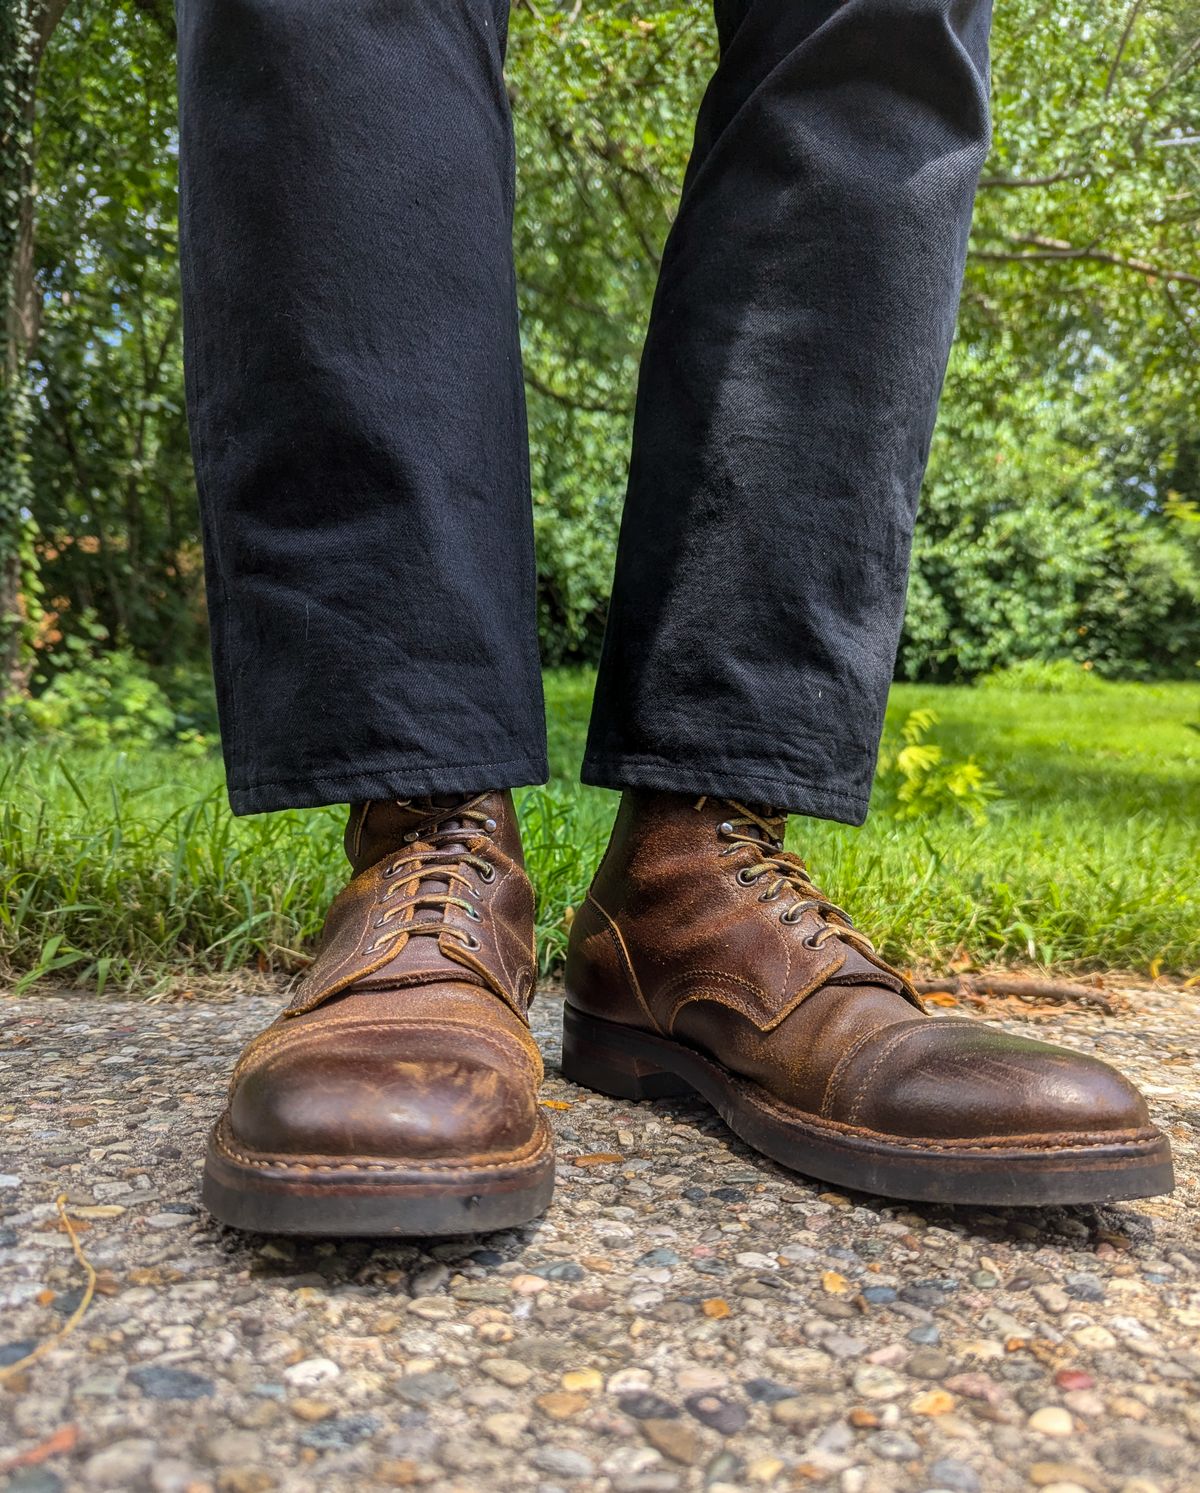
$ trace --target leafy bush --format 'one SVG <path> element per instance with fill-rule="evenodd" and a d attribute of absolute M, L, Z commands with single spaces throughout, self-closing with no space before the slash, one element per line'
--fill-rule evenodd
<path fill-rule="evenodd" d="M 164 691 L 151 677 L 146 667 L 128 648 L 96 655 L 56 674 L 51 684 L 40 695 L 9 701 L 6 718 L 17 734 L 37 736 L 64 736 L 77 745 L 91 747 L 149 745 L 171 739 L 176 723 L 176 714 Z"/>
<path fill-rule="evenodd" d="M 1087 662 L 1108 677 L 1187 677 L 1200 659 L 1200 555 L 1192 527 L 1146 505 L 1133 510 L 1104 450 L 1064 429 L 1044 386 L 1013 373 L 1014 390 L 993 409 L 970 408 L 964 388 L 978 385 L 989 359 L 976 360 L 968 348 L 955 357 L 925 487 L 916 535 L 898 674 L 910 680 L 961 682 L 1027 660 Z"/>
<path fill-rule="evenodd" d="M 1026 691 L 1045 694 L 1079 694 L 1103 690 L 1106 684 L 1092 669 L 1069 660 L 1062 659 L 1053 661 L 1025 660 L 1002 668 L 980 678 L 977 682 L 978 688 L 1011 692 Z"/>
<path fill-rule="evenodd" d="M 978 826 L 986 822 L 990 803 L 999 797 L 999 789 L 989 780 L 973 756 L 958 760 L 948 759 L 942 746 L 928 739 L 939 718 L 936 711 L 920 708 L 908 713 L 897 740 L 884 737 L 875 779 L 892 817 L 901 821 L 929 817 L 948 810 L 964 815 Z"/>

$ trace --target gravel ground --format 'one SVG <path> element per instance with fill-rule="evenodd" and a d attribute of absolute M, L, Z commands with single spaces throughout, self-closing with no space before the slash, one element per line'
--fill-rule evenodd
<path fill-rule="evenodd" d="M 523 1230 L 420 1247 L 241 1238 L 210 1223 L 195 1195 L 204 1138 L 239 1047 L 276 1009 L 272 1000 L 161 1006 L 57 1000 L 0 1000 L 0 1364 L 12 1364 L 61 1329 L 79 1303 L 84 1276 L 54 1204 L 62 1191 L 100 1286 L 74 1332 L 0 1384 L 0 1484 L 15 1493 L 144 1488 L 166 1493 L 257 1493 L 268 1489 L 601 1490 L 623 1493 L 811 1488 L 853 1493 L 1043 1489 L 1045 1493 L 1173 1493 L 1200 1488 L 1200 1241 L 1196 1230 L 1200 996 L 1162 991 L 1131 995 L 1124 1017 L 1077 1009 L 1003 1014 L 1015 1030 L 1036 1030 L 1111 1059 L 1142 1083 L 1175 1144 L 1181 1184 L 1173 1197 L 1095 1209 L 947 1210 L 834 1193 L 755 1158 L 701 1104 L 612 1102 L 565 1084 L 555 1070 L 559 1009 L 551 997 L 534 1008 L 551 1071 L 544 1095 L 559 1136 L 560 1184 L 549 1216 Z"/>

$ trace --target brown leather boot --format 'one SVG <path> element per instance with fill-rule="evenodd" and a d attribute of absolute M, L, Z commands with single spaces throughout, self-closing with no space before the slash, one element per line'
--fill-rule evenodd
<path fill-rule="evenodd" d="M 430 1236 L 491 1230 L 524 1222 L 543 1211 L 551 1197 L 554 1169 L 551 1134 L 537 1097 L 543 1067 L 525 1015 L 534 989 L 533 892 L 524 870 L 518 825 L 509 793 L 489 793 L 464 798 L 370 803 L 352 809 L 345 844 L 355 877 L 331 905 L 317 958 L 287 1010 L 248 1045 L 234 1072 L 227 1108 L 212 1133 L 205 1168 L 203 1202 L 217 1218 L 238 1228 L 279 1233 Z"/>
<path fill-rule="evenodd" d="M 1168 1141 L 1150 1122 L 1142 1097 L 1122 1076 L 1098 1060 L 966 1019 L 929 1018 L 912 988 L 812 883 L 801 859 L 782 850 L 785 816 L 724 800 L 626 791 L 606 856 L 572 927 L 567 960 L 563 1071 L 569 1079 L 612 1095 L 640 1099 L 696 1092 L 709 1101 L 742 1139 L 775 1161 L 824 1181 L 876 1194 L 932 1201 L 987 1204 L 1046 1204 L 1130 1198 L 1168 1191 L 1174 1186 Z"/>

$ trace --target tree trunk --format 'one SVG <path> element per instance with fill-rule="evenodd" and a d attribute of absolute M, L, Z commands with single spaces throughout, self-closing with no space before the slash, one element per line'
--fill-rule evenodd
<path fill-rule="evenodd" d="M 34 130 L 37 73 L 48 42 L 65 11 L 68 0 L 4 0 L 0 8 L 0 295 L 4 310 L 4 346 L 0 369 L 0 692 L 27 687 L 25 577 L 32 562 L 26 446 L 28 411 L 25 369 L 37 338 L 40 308 L 35 276 L 35 207 Z"/>

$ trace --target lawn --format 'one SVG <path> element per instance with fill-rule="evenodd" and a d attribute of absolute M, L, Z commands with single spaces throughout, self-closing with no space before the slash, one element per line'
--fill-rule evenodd
<path fill-rule="evenodd" d="M 1089 684 L 1082 691 L 895 686 L 889 708 L 889 736 L 894 738 L 915 709 L 933 709 L 939 718 L 929 737 L 952 764 L 972 755 L 999 792 L 981 824 L 949 803 L 912 818 L 899 818 L 893 782 L 879 781 L 875 809 L 865 829 L 794 819 L 789 841 L 887 954 L 909 964 L 943 966 L 957 958 L 1077 970 L 1105 967 L 1186 975 L 1200 968 L 1200 684 Z M 323 908 L 344 878 L 339 842 L 344 813 L 336 808 L 234 820 L 225 807 L 219 762 L 165 749 L 126 755 L 59 747 L 0 748 L 0 978 L 19 989 L 44 978 L 92 991 L 175 989 L 193 973 L 299 967 L 320 926 Z M 561 960 L 565 912 L 580 901 L 615 810 L 616 796 L 576 784 L 592 681 L 587 672 L 552 671 L 547 677 L 552 784 L 520 795 L 528 858 L 538 893 L 542 964 L 549 970 Z"/>

